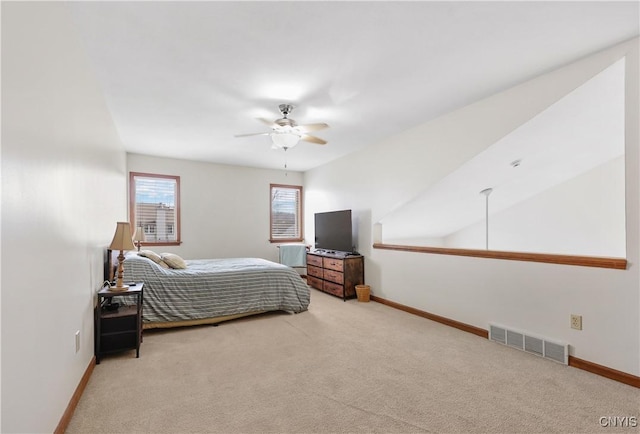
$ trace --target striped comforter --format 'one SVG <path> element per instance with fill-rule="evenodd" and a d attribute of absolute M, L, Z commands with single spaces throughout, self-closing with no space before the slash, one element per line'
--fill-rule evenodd
<path fill-rule="evenodd" d="M 298 313 L 307 309 L 310 299 L 309 288 L 296 271 L 284 265 L 258 258 L 241 258 L 198 260 L 186 260 L 187 269 L 164 269 L 148 258 L 133 254 L 126 257 L 124 265 L 124 281 L 144 282 L 143 311 L 143 323 L 170 322 L 196 320 L 238 314 L 281 310 Z"/>

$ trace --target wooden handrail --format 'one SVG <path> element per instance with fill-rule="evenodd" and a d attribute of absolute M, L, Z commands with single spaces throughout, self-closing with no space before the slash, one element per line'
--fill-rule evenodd
<path fill-rule="evenodd" d="M 555 264 L 607 268 L 625 270 L 627 267 L 627 260 L 623 258 L 584 256 L 538 253 L 516 252 L 488 250 L 463 249 L 431 247 L 400 245 L 379 243 L 373 243 L 373 249 L 380 249 L 434 254 L 464 256 L 508 260 L 549 263 Z"/>

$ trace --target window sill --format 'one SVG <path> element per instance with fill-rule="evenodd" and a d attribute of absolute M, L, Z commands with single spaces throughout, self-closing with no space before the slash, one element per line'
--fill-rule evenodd
<path fill-rule="evenodd" d="M 298 238 L 294 239 L 269 239 L 269 242 L 272 243 L 285 243 L 302 242 L 305 240 L 302 238 Z"/>
<path fill-rule="evenodd" d="M 141 249 L 144 249 L 145 247 L 164 246 L 179 246 L 181 245 L 181 241 L 173 241 L 169 242 L 143 242 L 141 245 Z"/>
<path fill-rule="evenodd" d="M 429 247 L 398 245 L 379 243 L 373 243 L 373 249 L 379 249 L 447 255 L 464 256 L 508 260 L 549 263 L 554 264 L 580 266 L 607 268 L 623 270 L 627 269 L 627 260 L 623 258 L 598 257 L 586 256 L 564 255 L 501 251 Z"/>

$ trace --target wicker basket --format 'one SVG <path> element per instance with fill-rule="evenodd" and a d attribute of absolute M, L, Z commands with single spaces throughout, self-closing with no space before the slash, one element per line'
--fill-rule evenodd
<path fill-rule="evenodd" d="M 368 285 L 356 285 L 355 287 L 358 301 L 361 302 L 369 302 L 370 300 L 370 286 Z"/>

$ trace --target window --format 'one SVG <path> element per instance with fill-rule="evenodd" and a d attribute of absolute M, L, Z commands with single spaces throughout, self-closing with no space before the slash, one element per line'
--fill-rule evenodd
<path fill-rule="evenodd" d="M 302 196 L 302 186 L 297 186 L 270 184 L 270 242 L 282 242 L 303 241 Z"/>
<path fill-rule="evenodd" d="M 130 190 L 129 196 L 130 200 L 130 220 L 132 228 L 143 227 L 145 236 L 144 245 L 180 245 L 180 203 L 179 199 L 180 181 L 179 176 L 164 175 L 130 172 L 129 186 Z"/>

